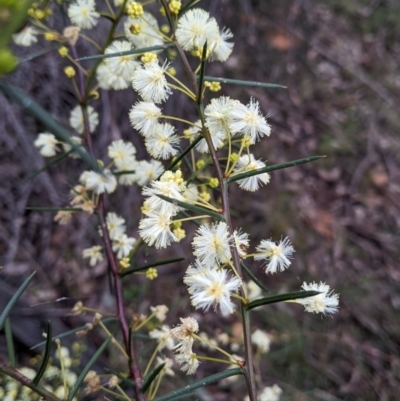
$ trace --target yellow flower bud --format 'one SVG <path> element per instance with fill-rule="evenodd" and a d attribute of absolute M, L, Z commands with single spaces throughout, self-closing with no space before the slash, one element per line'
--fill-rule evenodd
<path fill-rule="evenodd" d="M 45 40 L 48 41 L 53 41 L 57 40 L 57 35 L 55 33 L 51 32 L 46 32 L 44 35 Z"/>
<path fill-rule="evenodd" d="M 230 156 L 229 160 L 231 161 L 229 162 L 235 162 L 239 159 L 239 155 L 236 153 L 232 153 Z"/>
<path fill-rule="evenodd" d="M 158 277 L 158 273 L 156 269 L 154 268 L 150 268 L 146 270 L 146 278 L 150 280 L 153 280 Z"/>
<path fill-rule="evenodd" d="M 205 165 L 205 161 L 202 159 L 201 159 L 197 161 L 196 164 L 197 169 L 201 169 L 204 168 Z"/>
<path fill-rule="evenodd" d="M 173 234 L 177 237 L 179 241 L 183 239 L 184 237 L 185 239 L 186 234 L 185 230 L 181 228 L 177 228 L 173 230 Z"/>
<path fill-rule="evenodd" d="M 169 25 L 165 24 L 163 24 L 160 29 L 164 34 L 168 34 L 170 32 L 170 28 Z"/>
<path fill-rule="evenodd" d="M 145 52 L 141 58 L 141 61 L 145 64 L 147 64 L 158 59 L 156 54 L 155 53 L 147 52 L 146 54 Z"/>
<path fill-rule="evenodd" d="M 247 148 L 248 147 L 252 144 L 252 141 L 250 136 L 244 136 L 241 141 L 243 146 Z"/>
<path fill-rule="evenodd" d="M 210 91 L 213 92 L 217 92 L 221 90 L 221 84 L 218 82 L 211 82 L 209 88 Z"/>
<path fill-rule="evenodd" d="M 64 68 L 64 72 L 67 77 L 70 78 L 74 77 L 76 73 L 74 68 L 72 66 L 68 66 Z"/>
<path fill-rule="evenodd" d="M 143 7 L 140 3 L 134 2 L 127 6 L 126 10 L 129 16 L 133 18 L 137 18 L 143 15 Z"/>
<path fill-rule="evenodd" d="M 129 26 L 129 30 L 131 34 L 136 35 L 138 35 L 141 31 L 141 25 L 139 24 L 133 24 Z"/>
<path fill-rule="evenodd" d="M 209 202 L 211 198 L 211 196 L 208 192 L 204 191 L 202 191 L 199 195 L 200 199 L 201 199 L 206 202 Z"/>
<path fill-rule="evenodd" d="M 61 46 L 58 50 L 59 53 L 61 57 L 65 57 L 68 53 L 68 48 L 65 46 Z"/>
<path fill-rule="evenodd" d="M 176 74 L 177 73 L 175 68 L 174 67 L 170 67 L 167 71 L 170 75 L 175 76 Z"/>
<path fill-rule="evenodd" d="M 35 9 L 34 17 L 38 19 L 39 20 L 44 19 L 46 16 L 45 12 L 43 10 L 37 9 L 36 11 Z"/>
<path fill-rule="evenodd" d="M 172 0 L 169 4 L 169 7 L 171 14 L 175 15 L 179 14 L 179 12 L 181 8 L 181 1 L 176 0 Z"/>
<path fill-rule="evenodd" d="M 91 98 L 96 100 L 99 99 L 100 96 L 98 91 L 97 90 L 93 90 L 90 92 L 90 96 Z"/>
<path fill-rule="evenodd" d="M 119 261 L 120 267 L 121 269 L 125 269 L 129 267 L 130 265 L 130 259 L 127 257 L 124 258 Z"/>
<path fill-rule="evenodd" d="M 217 188 L 219 184 L 218 178 L 210 178 L 209 181 L 209 186 L 212 188 Z"/>

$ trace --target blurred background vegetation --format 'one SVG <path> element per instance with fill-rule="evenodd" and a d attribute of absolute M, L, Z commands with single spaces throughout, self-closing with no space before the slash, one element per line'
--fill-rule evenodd
<path fill-rule="evenodd" d="M 361 401 L 377 400 L 382 401 L 397 400 L 400 383 L 400 253 L 399 241 L 400 200 L 400 2 L 396 0 L 259 0 L 204 0 L 199 4 L 234 32 L 234 53 L 227 63 L 211 63 L 207 75 L 284 84 L 288 89 L 265 89 L 223 86 L 223 92 L 246 103 L 252 95 L 258 100 L 272 127 L 272 136 L 255 147 L 256 156 L 273 164 L 317 154 L 327 155 L 322 161 L 272 173 L 271 184 L 253 194 L 232 187 L 232 206 L 237 212 L 235 225 L 250 233 L 253 248 L 262 239 L 289 235 L 297 252 L 289 271 L 267 277 L 257 263 L 250 267 L 272 291 L 298 290 L 303 281 L 325 281 L 340 294 L 340 311 L 330 319 L 304 313 L 300 306 L 283 304 L 254 311 L 254 325 L 271 333 L 273 340 L 270 353 L 261 359 L 258 370 L 263 385 L 279 384 L 283 389 L 282 400 Z M 0 95 L 0 266 L 0 298 L 9 293 L 33 270 L 38 271 L 28 299 L 14 311 L 12 323 L 21 364 L 33 353 L 28 348 L 41 341 L 42 328 L 49 316 L 59 332 L 81 324 L 83 319 L 64 317 L 77 300 L 102 309 L 113 310 L 113 298 L 109 291 L 106 263 L 90 268 L 82 259 L 82 250 L 98 242 L 95 218 L 84 215 L 75 217 L 69 226 L 60 226 L 53 221 L 54 214 L 28 210 L 30 206 L 64 206 L 82 168 L 81 161 L 61 162 L 29 181 L 23 179 L 46 163 L 32 145 L 36 135 L 44 129 L 20 107 Z M 137 265 L 168 257 L 186 256 L 187 261 L 159 268 L 159 278 L 151 282 L 141 278 L 126 278 L 127 313 L 147 313 L 149 305 L 166 304 L 172 309 L 167 322 L 172 325 L 189 310 L 201 320 L 200 324 L 209 335 L 226 330 L 226 323 L 216 315 L 193 313 L 181 277 L 190 260 L 190 234 L 185 241 L 162 252 L 142 250 Z M 69 113 L 76 103 L 63 70 L 66 65 L 55 50 L 21 63 L 7 80 L 23 89 L 66 126 Z M 103 93 L 93 105 L 100 114 L 100 123 L 94 138 L 97 158 L 104 157 L 109 141 L 120 138 L 133 141 L 138 149 L 139 159 L 145 157 L 145 148 L 128 123 L 128 110 L 136 100 L 133 90 Z M 127 218 L 128 231 L 134 234 L 140 217 L 137 211 L 142 201 L 138 188 L 122 188 L 109 197 L 108 207 Z M 245 391 L 242 382 L 222 388 L 210 388 L 198 396 L 201 400 L 240 400 Z M 173 96 L 163 108 L 166 115 L 180 109 L 188 119 L 195 118 L 194 109 L 179 96 Z M 15 53 L 22 59 L 54 44 L 42 41 L 28 49 L 15 48 Z M 94 49 L 81 40 L 77 47 L 80 56 L 94 54 Z M 167 391 L 190 379 L 181 377 L 165 387 Z M 101 24 L 93 32 L 100 41 L 107 26 Z M 49 22 L 59 29 L 67 23 L 52 17 Z M 216 372 L 204 363 L 202 374 Z M 59 297 L 66 297 L 65 301 L 54 303 Z M 0 353 L 6 355 L 3 341 Z"/>

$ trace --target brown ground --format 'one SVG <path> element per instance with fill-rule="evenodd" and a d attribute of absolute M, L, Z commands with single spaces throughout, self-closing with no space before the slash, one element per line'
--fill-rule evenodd
<path fill-rule="evenodd" d="M 400 276 L 399 253 L 400 140 L 398 135 L 400 96 L 400 4 L 394 0 L 304 0 L 240 1 L 211 1 L 211 13 L 235 33 L 235 52 L 226 64 L 213 63 L 209 75 L 285 84 L 287 89 L 256 89 L 234 86 L 222 87 L 226 93 L 246 103 L 251 95 L 258 99 L 272 126 L 272 136 L 257 147 L 256 155 L 273 164 L 317 154 L 328 155 L 323 161 L 273 173 L 270 185 L 254 194 L 244 194 L 235 187 L 232 191 L 232 205 L 237 211 L 236 225 L 251 233 L 253 247 L 263 238 L 290 236 L 296 250 L 294 262 L 289 270 L 279 275 L 266 277 L 255 263 L 251 268 L 272 291 L 298 290 L 303 281 L 327 281 L 340 295 L 340 312 L 329 319 L 306 314 L 296 305 L 285 305 L 254 312 L 255 325 L 272 333 L 274 337 L 271 353 L 262 360 L 259 371 L 263 385 L 279 384 L 284 390 L 283 400 L 359 401 L 372 400 L 396 400 L 400 383 Z M 40 321 L 26 334 L 27 316 L 44 322 L 49 315 L 60 326 L 78 324 L 78 320 L 59 321 L 78 298 L 87 304 L 111 310 L 113 301 L 109 292 L 105 263 L 91 270 L 81 258 L 81 250 L 98 242 L 94 217 L 76 216 L 71 225 L 62 228 L 53 222 L 54 214 L 27 210 L 29 206 L 66 205 L 70 186 L 74 184 L 82 168 L 80 161 L 62 162 L 24 184 L 23 179 L 45 163 L 32 144 L 42 127 L 19 107 L 0 96 L 0 203 L 0 264 L 4 266 L 0 278 L 0 294 L 6 294 L 6 286 L 15 286 L 34 269 L 38 272 L 31 288 L 30 303 L 52 302 L 35 308 L 23 308 L 13 317 L 22 356 L 28 346 L 40 341 Z M 66 123 L 68 112 L 76 104 L 62 72 L 63 61 L 53 52 L 22 64 L 9 80 L 24 89 L 59 120 Z M 173 326 L 189 307 L 186 290 L 180 282 L 188 262 L 159 268 L 159 279 L 152 282 L 127 279 L 126 294 L 129 300 L 129 311 L 146 313 L 150 305 L 165 303 L 172 306 L 168 322 Z M 104 93 L 94 105 L 102 117 L 95 140 L 96 156 L 103 157 L 110 140 L 121 138 L 136 141 L 141 155 L 144 149 L 128 124 L 127 111 L 135 100 L 132 91 Z M 138 190 L 124 188 L 109 198 L 109 210 L 120 212 L 128 221 L 128 231 L 133 234 L 140 216 L 135 214 L 141 199 Z M 223 390 L 210 389 L 196 396 L 203 400 L 241 399 L 244 389 L 242 383 Z M 141 252 L 138 265 L 166 257 L 186 256 L 184 243 L 157 254 Z M 210 334 L 216 329 L 226 330 L 224 322 L 212 315 L 200 315 L 202 328 Z M 178 108 L 190 116 L 193 111 L 177 97 L 163 110 L 172 112 Z M 168 385 L 166 391 L 187 380 L 183 377 Z M 81 56 L 89 52 L 89 47 L 80 47 Z M 67 301 L 52 303 L 58 297 L 68 297 Z"/>

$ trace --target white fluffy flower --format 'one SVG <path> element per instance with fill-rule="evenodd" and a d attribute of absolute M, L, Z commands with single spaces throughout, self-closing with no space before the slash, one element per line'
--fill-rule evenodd
<path fill-rule="evenodd" d="M 157 124 L 154 129 L 151 135 L 146 138 L 145 145 L 148 152 L 153 158 L 158 159 L 169 159 L 173 156 L 175 156 L 178 152 L 177 146 L 179 145 L 179 137 L 175 133 L 175 128 L 171 124 L 167 123 Z"/>
<path fill-rule="evenodd" d="M 125 234 L 121 235 L 113 238 L 112 245 L 112 247 L 113 251 L 117 253 L 117 258 L 120 259 L 127 257 L 137 241 L 135 240 L 137 239 L 129 237 Z"/>
<path fill-rule="evenodd" d="M 150 338 L 155 339 L 158 341 L 160 347 L 159 350 L 161 350 L 165 347 L 171 351 L 174 347 L 174 341 L 171 335 L 171 330 L 169 326 L 168 325 L 164 325 L 159 329 L 155 329 L 149 332 L 149 334 Z"/>
<path fill-rule="evenodd" d="M 125 224 L 125 220 L 124 218 L 119 216 L 115 213 L 113 212 L 108 212 L 106 218 L 106 222 L 110 237 L 112 240 L 117 238 L 124 234 L 126 229 Z"/>
<path fill-rule="evenodd" d="M 97 245 L 90 248 L 84 249 L 83 252 L 83 258 L 90 258 L 89 262 L 90 266 L 94 266 L 95 265 L 103 260 L 102 247 L 102 246 Z"/>
<path fill-rule="evenodd" d="M 182 194 L 186 189 L 184 182 L 178 182 L 168 179 L 168 172 L 165 172 L 159 181 L 152 181 L 149 187 L 145 187 L 142 192 L 144 196 L 148 197 L 144 204 L 144 213 L 156 213 L 174 215 L 182 209 L 176 205 L 160 198 L 158 195 L 162 195 L 178 201 L 184 201 L 185 199 Z"/>
<path fill-rule="evenodd" d="M 283 271 L 289 267 L 291 263 L 289 259 L 294 251 L 294 249 L 288 237 L 287 236 L 284 240 L 280 240 L 278 244 L 270 240 L 262 240 L 259 246 L 256 248 L 257 252 L 254 257 L 255 260 L 267 260 L 269 261 L 267 266 L 266 273 L 272 273 Z"/>
<path fill-rule="evenodd" d="M 160 103 L 168 98 L 171 92 L 164 74 L 169 67 L 169 63 L 166 61 L 161 67 L 158 63 L 158 61 L 152 61 L 141 66 L 136 69 L 133 74 L 132 84 L 133 88 L 137 91 L 144 100 L 148 102 Z"/>
<path fill-rule="evenodd" d="M 72 142 L 76 145 L 81 145 L 82 143 L 82 138 L 75 136 L 71 136 L 70 138 Z M 62 146 L 65 153 L 67 153 L 71 151 L 72 150 L 72 146 L 68 143 L 62 142 Z M 79 154 L 74 151 L 69 156 L 69 157 L 74 158 L 78 158 L 80 157 Z"/>
<path fill-rule="evenodd" d="M 128 17 L 124 25 L 124 32 L 127 39 L 137 48 L 143 48 L 163 45 L 163 37 L 160 32 L 157 21 L 149 12 L 145 12 L 138 18 L 134 18 Z M 138 34 L 134 34 L 130 31 L 131 26 L 138 27 L 140 31 Z"/>
<path fill-rule="evenodd" d="M 251 99 L 248 105 L 244 106 L 241 102 L 236 102 L 231 114 L 230 130 L 232 134 L 241 134 L 250 137 L 252 145 L 253 144 L 264 135 L 269 136 L 271 131 L 270 127 L 263 116 L 260 114 L 259 103 L 253 99 Z"/>
<path fill-rule="evenodd" d="M 72 128 L 73 128 L 80 134 L 84 134 L 84 120 L 82 111 L 81 107 L 78 105 L 71 111 L 70 115 L 69 122 Z M 91 133 L 95 130 L 99 122 L 99 116 L 92 106 L 87 106 L 87 112 L 89 124 L 89 129 Z"/>
<path fill-rule="evenodd" d="M 175 359 L 177 363 L 181 366 L 181 370 L 185 372 L 189 375 L 190 374 L 194 374 L 199 366 L 199 362 L 197 358 L 195 353 L 188 354 L 186 353 L 182 353 L 184 354 L 179 354 L 175 355 Z"/>
<path fill-rule="evenodd" d="M 161 322 L 162 322 L 166 319 L 166 315 L 169 309 L 166 305 L 158 305 L 154 307 L 152 306 L 151 305 L 150 309 L 155 315 L 156 318 Z"/>
<path fill-rule="evenodd" d="M 220 33 L 214 40 L 210 42 L 209 47 L 211 51 L 211 58 L 222 62 L 227 60 L 231 53 L 233 48 L 233 43 L 226 41 L 234 36 L 229 29 L 223 29 Z"/>
<path fill-rule="evenodd" d="M 168 246 L 173 242 L 177 242 L 178 238 L 174 235 L 170 229 L 171 219 L 171 215 L 165 214 L 153 213 L 149 213 L 146 217 L 141 220 L 139 224 L 139 233 L 142 239 L 151 247 L 154 243 L 156 248 L 164 248 Z"/>
<path fill-rule="evenodd" d="M 118 174 L 118 182 L 122 185 L 131 185 L 138 181 L 138 168 L 139 162 L 134 158 L 130 158 L 128 159 L 123 160 L 125 161 L 119 163 L 116 172 L 120 173 L 124 173 L 122 174 Z"/>
<path fill-rule="evenodd" d="M 95 26 L 100 15 L 95 10 L 95 0 L 78 0 L 74 3 L 68 7 L 68 15 L 71 20 L 73 24 L 83 29 L 89 29 Z"/>
<path fill-rule="evenodd" d="M 306 298 L 298 299 L 294 301 L 297 303 L 302 304 L 307 312 L 316 313 L 323 313 L 324 315 L 336 313 L 338 310 L 339 299 L 339 295 L 334 293 L 330 288 L 330 286 L 322 282 L 318 283 L 313 282 L 313 283 L 308 284 L 304 282 L 301 288 L 305 291 L 317 291 L 321 293 L 318 295 Z"/>
<path fill-rule="evenodd" d="M 161 109 L 157 107 L 154 103 L 150 102 L 137 102 L 131 109 L 129 113 L 129 118 L 132 126 L 142 134 L 145 138 L 151 136 L 151 135 L 158 124 L 158 120 L 162 115 Z"/>
<path fill-rule="evenodd" d="M 176 31 L 176 37 L 178 42 L 182 47 L 183 49 L 189 51 L 204 46 L 206 41 L 209 43 L 216 40 L 219 36 L 219 29 L 216 20 L 210 16 L 208 12 L 204 10 L 196 8 L 194 8 L 187 11 L 183 16 L 179 18 Z"/>
<path fill-rule="evenodd" d="M 258 396 L 259 401 L 279 401 L 280 397 L 282 393 L 282 390 L 278 385 L 274 384 L 274 385 L 269 387 L 265 387 L 262 391 Z M 244 401 L 248 401 L 250 400 L 249 396 L 244 397 Z"/>
<path fill-rule="evenodd" d="M 86 171 L 81 174 L 80 178 L 80 182 L 89 190 L 93 190 L 95 193 L 100 194 L 105 193 L 103 192 L 111 193 L 115 191 L 117 184 L 116 179 L 109 169 L 104 169 L 101 174 L 94 171 Z"/>
<path fill-rule="evenodd" d="M 184 198 L 186 202 L 191 203 L 189 202 L 194 202 L 198 200 L 199 192 L 196 185 L 192 183 L 188 185 L 186 189 L 183 193 L 183 198 Z"/>
<path fill-rule="evenodd" d="M 108 150 L 108 155 L 113 161 L 117 167 L 119 169 L 126 164 L 126 163 L 135 159 L 136 150 L 134 146 L 131 142 L 127 142 L 122 140 L 115 140 L 109 145 Z"/>
<path fill-rule="evenodd" d="M 211 132 L 209 129 L 211 139 L 215 150 L 219 150 L 224 144 L 224 140 L 227 136 L 221 131 L 215 132 Z M 193 127 L 189 128 L 188 131 L 189 133 L 197 138 L 200 135 L 202 135 L 201 121 L 198 119 Z M 196 150 L 201 153 L 209 153 L 209 148 L 205 137 L 198 142 L 196 146 Z"/>
<path fill-rule="evenodd" d="M 262 168 L 266 166 L 265 163 L 260 160 L 256 160 L 252 154 L 247 154 L 240 157 L 235 167 L 233 176 L 241 173 L 253 171 Z M 254 192 L 259 188 L 261 184 L 265 184 L 269 183 L 270 179 L 270 175 L 267 173 L 262 173 L 257 175 L 256 175 L 242 179 L 237 181 L 241 189 Z"/>
<path fill-rule="evenodd" d="M 120 76 L 113 74 L 107 66 L 105 62 L 102 62 L 97 69 L 96 74 L 96 78 L 99 84 L 99 87 L 106 90 L 110 89 L 119 90 L 127 89 L 130 85 L 130 81 L 127 80 Z"/>
<path fill-rule="evenodd" d="M 231 258 L 230 244 L 231 238 L 229 234 L 227 226 L 225 222 L 219 222 L 211 225 L 204 224 L 198 229 L 192 243 L 194 250 L 193 254 L 200 260 L 203 265 L 209 268 L 213 268 L 217 264 L 227 263 Z"/>
<path fill-rule="evenodd" d="M 210 268 L 206 268 L 197 261 L 196 267 L 189 266 L 188 270 L 186 273 L 184 281 L 186 284 L 190 283 L 188 291 L 189 291 L 192 305 L 196 308 L 200 308 L 206 311 L 213 305 L 215 310 L 218 305 L 219 305 L 222 315 L 226 316 L 233 312 L 235 306 L 231 301 L 230 297 L 232 291 L 236 291 L 240 286 L 241 284 L 239 279 L 235 277 L 228 278 L 228 271 L 224 269 Z"/>
<path fill-rule="evenodd" d="M 198 333 L 199 327 L 197 320 L 191 317 L 187 318 L 180 318 L 181 323 L 171 330 L 171 334 L 174 339 L 178 342 L 174 347 L 174 352 L 184 354 L 182 353 L 191 354 L 192 352 L 192 348 L 194 340 L 192 333 Z"/>
<path fill-rule="evenodd" d="M 136 170 L 137 172 L 137 183 L 139 186 L 143 186 L 156 179 L 164 172 L 164 167 L 161 162 L 157 160 L 152 159 L 149 161 L 144 160 L 138 162 Z"/>
<path fill-rule="evenodd" d="M 249 234 L 242 232 L 240 228 L 239 230 L 234 230 L 233 235 L 234 243 L 236 247 L 238 253 L 241 258 L 243 258 L 247 253 L 247 249 L 249 246 Z"/>
<path fill-rule="evenodd" d="M 162 370 L 164 375 L 171 376 L 175 376 L 175 374 L 173 370 L 172 369 L 173 364 L 173 360 L 169 358 L 162 358 L 158 356 L 156 359 L 156 367 L 163 364 L 164 366 Z"/>
<path fill-rule="evenodd" d="M 37 34 L 39 33 L 35 28 L 28 25 L 28 26 L 24 27 L 21 31 L 15 34 L 13 34 L 13 39 L 16 44 L 20 46 L 24 46 L 27 47 L 37 42 Z"/>
<path fill-rule="evenodd" d="M 132 78 L 134 70 L 140 65 L 138 61 L 135 61 L 136 55 L 130 54 L 132 55 L 121 55 L 121 56 L 105 58 L 105 65 L 107 66 L 111 73 L 129 82 Z M 126 41 L 114 41 L 111 45 L 107 47 L 104 53 L 109 54 L 124 52 L 132 50 L 132 47 L 130 43 Z"/>
<path fill-rule="evenodd" d="M 252 333 L 251 338 L 252 343 L 257 346 L 257 351 L 260 353 L 265 353 L 269 351 L 270 345 L 271 339 L 270 341 L 270 336 L 265 332 L 259 329 L 257 329 Z"/>
<path fill-rule="evenodd" d="M 224 138 L 228 136 L 230 131 L 229 127 L 231 122 L 231 114 L 234 109 L 239 102 L 230 98 L 226 96 L 221 96 L 221 97 L 212 99 L 210 103 L 206 107 L 204 111 L 205 117 L 205 126 L 210 130 L 211 135 L 220 136 Z"/>
<path fill-rule="evenodd" d="M 59 143 L 59 142 L 54 135 L 50 133 L 45 132 L 39 134 L 37 139 L 34 142 L 35 147 L 39 148 L 40 154 L 45 157 L 51 157 L 56 155 L 56 147 Z"/>

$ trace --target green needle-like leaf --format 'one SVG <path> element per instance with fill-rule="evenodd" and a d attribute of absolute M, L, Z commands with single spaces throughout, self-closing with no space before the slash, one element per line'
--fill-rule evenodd
<path fill-rule="evenodd" d="M 58 49 L 61 46 L 58 44 L 54 46 L 48 48 L 42 49 L 27 56 L 21 59 L 19 59 L 18 65 L 19 65 L 28 61 L 30 61 L 36 58 L 41 56 Z"/>
<path fill-rule="evenodd" d="M 165 50 L 167 49 L 175 46 L 175 45 L 171 43 L 169 44 L 161 45 L 157 46 L 153 46 L 145 48 L 129 50 L 130 51 L 119 52 L 107 54 L 103 54 L 91 56 L 81 57 L 83 58 L 76 59 L 76 61 L 99 60 L 109 58 L 118 57 L 126 55 L 140 54 L 148 52 L 152 52 L 161 50 Z"/>
<path fill-rule="evenodd" d="M 51 352 L 52 334 L 52 330 L 51 323 L 49 322 L 47 323 L 46 338 L 46 344 L 41 364 L 37 373 L 33 380 L 33 384 L 37 385 L 42 377 L 47 367 L 49 360 Z"/>
<path fill-rule="evenodd" d="M 305 298 L 312 297 L 321 293 L 317 291 L 299 291 L 301 292 L 296 292 L 284 294 L 276 295 L 274 296 L 257 299 L 251 302 L 245 306 L 246 310 L 250 310 L 257 307 L 264 305 L 288 301 Z"/>
<path fill-rule="evenodd" d="M 243 270 L 255 284 L 265 292 L 269 292 L 269 291 L 264 285 L 250 270 L 244 263 L 245 262 L 241 262 L 241 267 L 242 265 Z"/>
<path fill-rule="evenodd" d="M 185 260 L 185 257 L 180 257 L 178 258 L 170 259 L 152 263 L 144 265 L 145 266 L 131 268 L 119 274 L 121 275 L 119 276 L 123 277 L 136 272 L 145 270 L 159 266 L 182 261 Z"/>
<path fill-rule="evenodd" d="M 169 401 L 177 399 L 192 392 L 198 388 L 211 384 L 223 379 L 231 376 L 243 374 L 242 369 L 238 368 L 233 368 L 231 369 L 227 369 L 222 372 L 209 376 L 177 390 L 171 392 L 162 396 L 156 398 L 152 401 Z"/>
<path fill-rule="evenodd" d="M 73 399 L 79 388 L 92 366 L 100 356 L 110 342 L 113 336 L 109 336 L 100 347 L 92 357 L 88 363 L 82 371 L 76 381 L 68 396 L 68 401 L 70 401 Z"/>
<path fill-rule="evenodd" d="M 43 172 L 51 166 L 58 163 L 59 162 L 74 152 L 71 150 L 58 156 L 53 159 L 49 162 L 45 164 L 45 166 L 35 171 L 27 177 L 26 178 L 22 180 L 21 184 L 22 184 L 37 176 L 38 175 Z"/>
<path fill-rule="evenodd" d="M 197 101 L 197 105 L 200 106 L 202 101 L 203 96 L 204 82 L 205 66 L 206 62 L 207 48 L 207 41 L 206 41 L 203 47 L 201 61 L 200 70 L 198 80 L 198 88 Z"/>
<path fill-rule="evenodd" d="M 254 81 L 239 80 L 233 79 L 221 78 L 208 76 L 204 76 L 204 80 L 212 82 L 220 82 L 220 83 L 237 85 L 246 86 L 251 86 L 267 88 L 286 88 L 286 86 L 270 83 L 266 83 Z"/>
<path fill-rule="evenodd" d="M 83 325 L 63 333 L 57 335 L 52 338 L 52 340 L 63 338 L 80 331 L 87 329 L 87 325 Z M 102 319 L 102 323 L 107 323 L 113 321 L 117 321 L 117 318 L 113 318 L 112 317 L 108 318 Z M 30 348 L 32 350 L 46 344 L 47 342 L 47 338 L 46 341 L 41 342 L 35 345 Z"/>
<path fill-rule="evenodd" d="M 164 367 L 165 365 L 165 363 L 163 363 L 159 365 L 144 378 L 143 386 L 142 388 L 142 392 L 146 392 L 150 385 L 158 375 Z"/>
<path fill-rule="evenodd" d="M 185 150 L 173 159 L 172 163 L 168 166 L 166 170 L 172 170 L 172 168 L 176 166 L 186 155 L 188 153 L 204 138 L 200 135 L 185 149 Z"/>
<path fill-rule="evenodd" d="M 66 207 L 62 208 L 54 207 L 26 207 L 27 210 L 41 211 L 45 212 L 49 212 L 68 211 L 75 212 L 82 211 L 82 209 L 80 208 L 72 208 Z"/>
<path fill-rule="evenodd" d="M 3 326 L 11 310 L 16 303 L 22 295 L 25 290 L 32 280 L 36 272 L 33 272 L 24 282 L 16 292 L 10 300 L 6 307 L 4 309 L 0 316 L 0 332 L 3 328 Z"/>
<path fill-rule="evenodd" d="M 9 316 L 8 318 L 7 316 L 4 327 L 5 333 L 6 343 L 8 356 L 9 364 L 12 368 L 15 368 L 16 364 L 14 345 L 13 341 L 11 325 Z"/>
<path fill-rule="evenodd" d="M 194 5 L 201 1 L 202 0 L 190 0 L 182 7 L 179 13 L 179 16 L 183 15 L 186 11 L 187 10 Z"/>
<path fill-rule="evenodd" d="M 225 220 L 223 215 L 205 208 L 204 208 L 186 203 L 181 201 L 175 200 L 166 196 L 159 194 L 157 196 L 162 199 L 168 202 L 194 212 L 198 213 L 202 215 L 207 215 L 211 217 L 213 217 L 219 220 L 223 221 Z"/>
<path fill-rule="evenodd" d="M 296 166 L 302 164 L 312 162 L 321 159 L 327 156 L 312 156 L 307 158 L 294 160 L 289 162 L 273 165 L 264 167 L 264 168 L 254 170 L 234 175 L 228 178 L 227 182 L 229 183 L 244 179 L 250 177 L 272 171 Z"/>
<path fill-rule="evenodd" d="M 44 109 L 24 92 L 20 89 L 10 85 L 0 82 L 0 90 L 10 98 L 18 103 L 45 126 L 48 131 L 52 133 L 61 141 L 68 143 L 77 154 L 97 172 L 102 172 L 97 162 L 86 150 L 82 145 L 78 145 L 73 142 L 68 131 L 62 126 Z"/>

